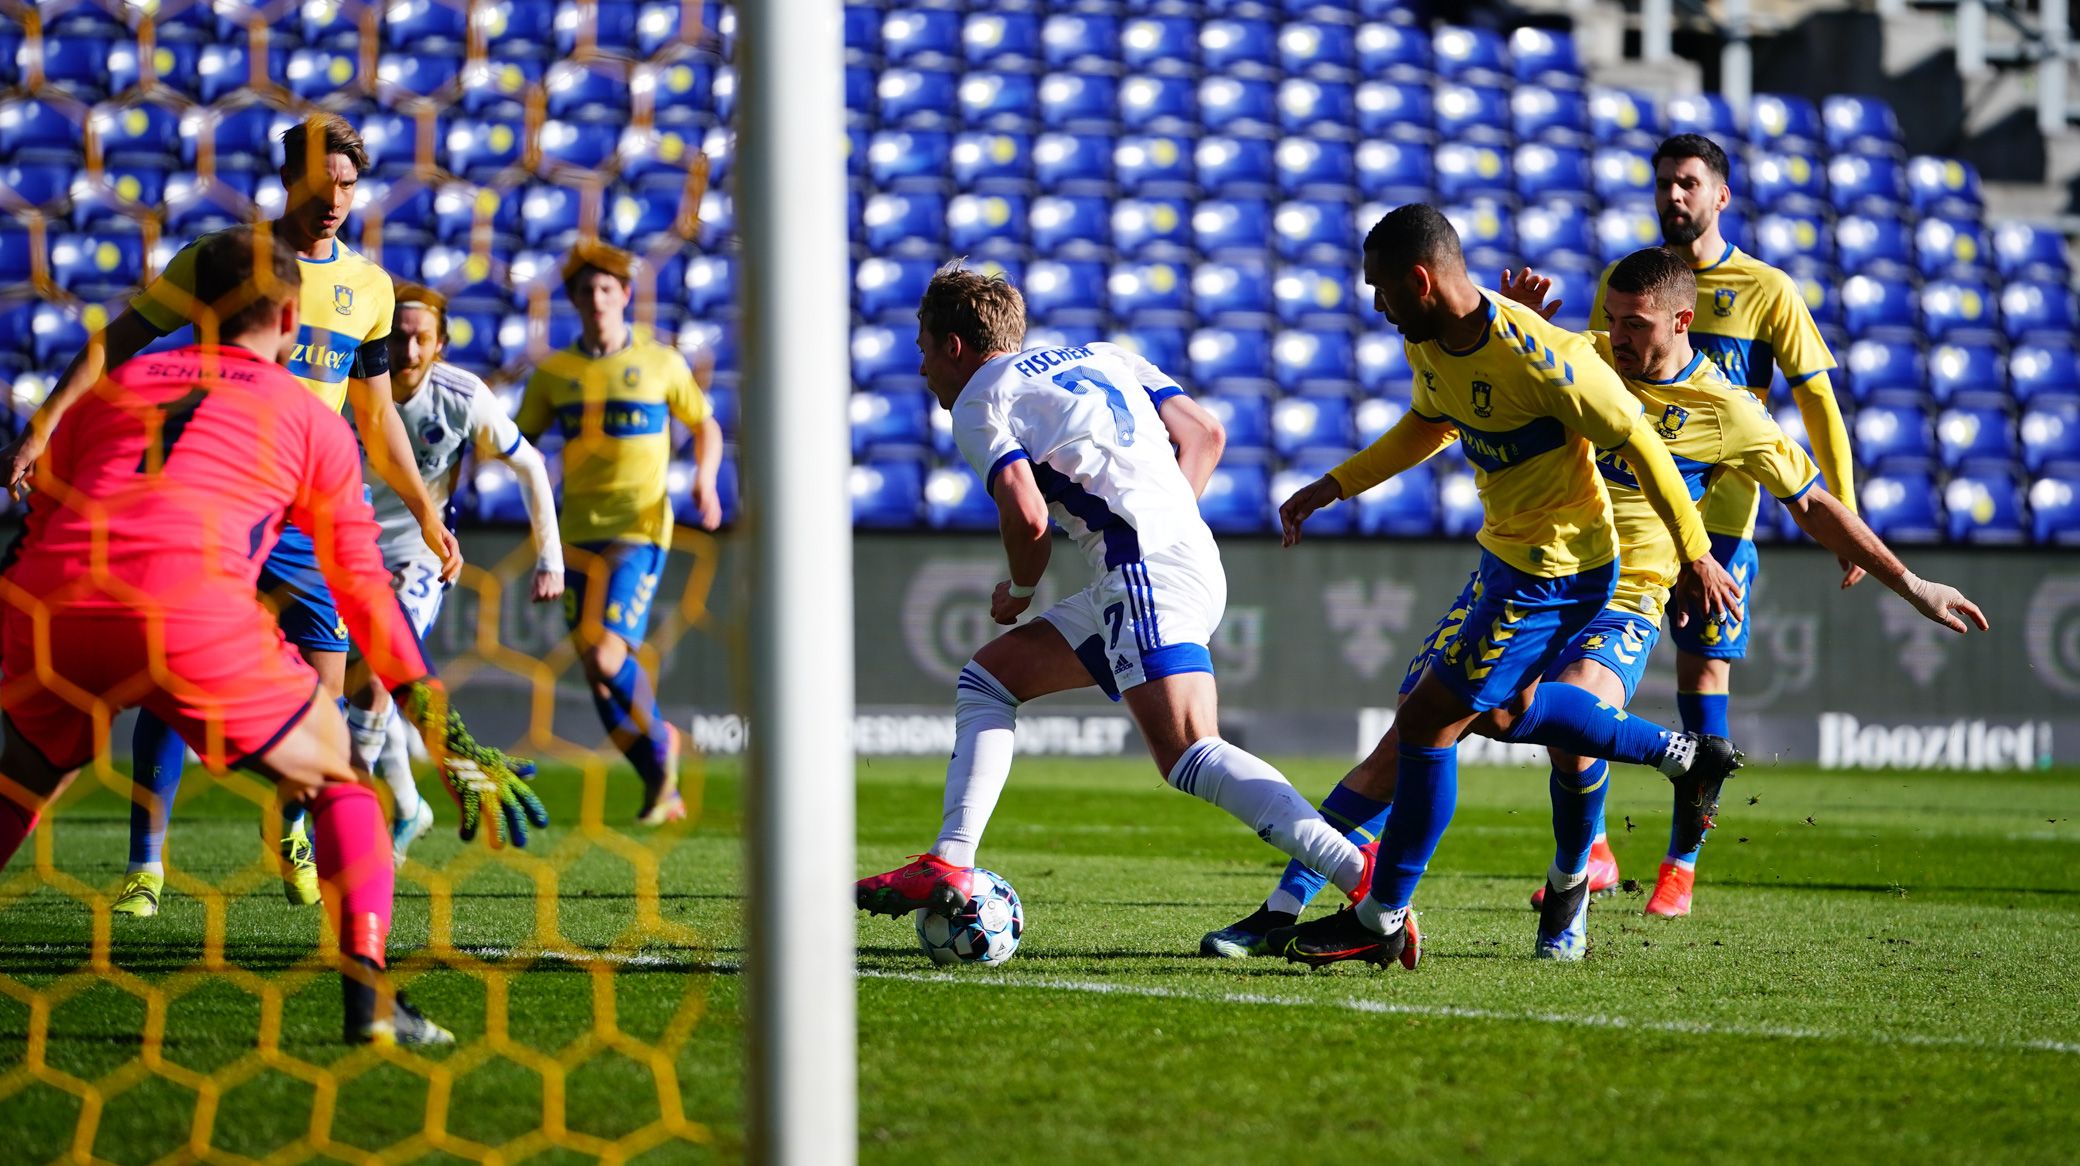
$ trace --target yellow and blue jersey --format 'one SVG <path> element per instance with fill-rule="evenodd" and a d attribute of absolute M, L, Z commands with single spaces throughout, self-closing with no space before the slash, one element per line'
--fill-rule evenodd
<path fill-rule="evenodd" d="M 1729 243 L 1718 259 L 1694 270 L 1698 300 L 1689 335 L 1693 348 L 1705 355 L 1733 385 L 1743 387 L 1766 401 L 1775 369 L 1781 369 L 1787 383 L 1795 387 L 1836 365 L 1796 281 L 1790 275 L 1749 255 Z M 1711 490 L 1700 508 L 1707 532 L 1751 539 L 1758 497 L 1751 480 L 1733 474 Z M 1592 328 L 1608 331 L 1611 324 L 1605 305 L 1610 266 L 1600 278 L 1590 317 Z"/>
<path fill-rule="evenodd" d="M 1631 437 L 1641 408 L 1588 340 L 1548 322 L 1531 309 L 1484 292 L 1488 305 L 1489 327 L 1470 349 L 1455 352 L 1436 340 L 1406 346 L 1414 376 L 1412 412 L 1426 421 L 1448 423 L 1457 431 L 1464 454 L 1473 465 L 1486 518 L 1477 541 L 1510 566 L 1529 575 L 1553 579 L 1609 564 L 1617 555 L 1608 497 L 1595 468 L 1594 450 L 1623 446 Z"/>
<path fill-rule="evenodd" d="M 675 417 L 690 428 L 702 425 L 712 412 L 684 357 L 673 348 L 654 342 L 638 331 L 625 348 L 596 358 L 574 347 L 551 354 L 528 380 L 516 421 L 521 432 L 532 439 L 554 424 L 562 437 L 563 495 L 560 518 L 563 542 L 576 546 L 626 541 L 668 546 L 674 521 L 665 483 L 671 443 L 670 419 Z"/>
<path fill-rule="evenodd" d="M 1737 476 L 1785 501 L 1799 497 L 1819 481 L 1819 469 L 1805 451 L 1780 428 L 1761 399 L 1730 382 L 1700 350 L 1677 376 L 1666 381 L 1625 377 L 1624 385 L 1641 406 L 1675 461 L 1694 502 L 1722 477 Z M 1680 567 L 1678 551 L 1665 523 L 1653 511 L 1632 472 L 1618 453 L 1600 453 L 1597 464 L 1608 488 L 1621 554 L 1621 572 L 1610 607 L 1657 620 Z M 1608 333 L 1589 333 L 1600 360 L 1612 360 Z"/>
<path fill-rule="evenodd" d="M 365 378 L 388 371 L 387 341 L 394 312 L 394 289 L 389 275 L 336 239 L 329 259 L 299 258 L 301 280 L 298 333 L 286 367 L 336 413 L 343 407 L 349 378 Z M 160 333 L 169 333 L 192 323 L 199 307 L 193 296 L 197 252 L 206 235 L 176 253 L 163 272 L 132 301 L 132 307 Z"/>

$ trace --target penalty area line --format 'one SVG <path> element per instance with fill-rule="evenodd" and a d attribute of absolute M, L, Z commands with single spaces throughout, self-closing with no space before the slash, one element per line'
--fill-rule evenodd
<path fill-rule="evenodd" d="M 1332 1009 L 1369 1014 L 1541 1024 L 1697 1036 L 1721 1036 L 1804 1041 L 1856 1042 L 1880 1045 L 2080 1054 L 2080 1043 L 2050 1040 L 2004 1040 L 1945 1035 L 1837 1032 L 1816 1029 L 1625 1017 L 1620 1015 L 1500 1010 L 1459 1006 L 1406 1003 L 1354 997 L 1303 997 L 1250 992 L 1195 991 L 1159 986 L 1058 978 L 985 978 L 958 973 L 909 972 L 861 968 L 858 978 L 941 985 L 974 985 L 1253 1006 Z"/>

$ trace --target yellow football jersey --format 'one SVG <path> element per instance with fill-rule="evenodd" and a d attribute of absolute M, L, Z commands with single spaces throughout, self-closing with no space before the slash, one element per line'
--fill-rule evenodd
<path fill-rule="evenodd" d="M 1553 579 L 1605 565 L 1616 556 L 1609 501 L 1594 465 L 1594 449 L 1617 448 L 1630 440 L 1641 408 L 1587 340 L 1549 323 L 1531 309 L 1484 292 L 1489 304 L 1490 325 L 1472 349 L 1455 353 L 1436 340 L 1405 346 L 1414 374 L 1412 412 L 1428 421 L 1450 423 L 1458 432 L 1463 451 L 1474 467 L 1486 518 L 1477 539 L 1487 549 L 1518 570 Z"/>
<path fill-rule="evenodd" d="M 671 442 L 669 419 L 675 417 L 689 427 L 699 427 L 711 414 L 710 404 L 680 352 L 649 339 L 639 329 L 624 349 L 595 358 L 574 347 L 551 354 L 528 380 L 516 421 L 521 432 L 532 439 L 554 423 L 562 437 L 563 497 L 559 519 L 563 541 L 575 545 L 622 541 L 669 545 L 674 520 L 665 482 Z"/>
<path fill-rule="evenodd" d="M 346 400 L 348 379 L 388 370 L 386 345 L 394 312 L 394 289 L 389 275 L 335 238 L 331 257 L 323 260 L 300 259 L 299 333 L 286 368 L 336 412 Z M 177 253 L 163 272 L 132 301 L 132 308 L 164 334 L 192 323 L 194 275 L 198 246 L 210 236 L 201 237 Z"/>
<path fill-rule="evenodd" d="M 1698 300 L 1690 333 L 1692 346 L 1716 364 L 1727 380 L 1766 401 L 1775 367 L 1782 370 L 1787 384 L 1798 385 L 1836 364 L 1795 281 L 1789 275 L 1745 253 L 1729 243 L 1717 261 L 1695 269 Z M 1699 507 L 1708 532 L 1746 538 L 1752 537 L 1758 499 L 1754 481 L 1738 474 L 1721 476 Z M 1611 325 L 1604 303 L 1612 264 L 1600 278 L 1590 317 L 1592 329 L 1608 330 Z"/>
<path fill-rule="evenodd" d="M 1683 475 L 1694 501 L 1722 478 L 1738 477 L 1784 500 L 1796 499 L 1819 481 L 1819 470 L 1806 451 L 1780 429 L 1764 403 L 1752 393 L 1733 385 L 1700 350 L 1681 373 L 1667 382 L 1625 377 L 1624 384 L 1645 410 Z M 1681 562 L 1668 529 L 1642 494 L 1630 468 L 1617 453 L 1603 452 L 1596 463 L 1608 487 L 1620 549 L 1620 577 L 1610 607 L 1658 619 Z M 1589 333 L 1601 360 L 1611 361 L 1608 333 Z"/>

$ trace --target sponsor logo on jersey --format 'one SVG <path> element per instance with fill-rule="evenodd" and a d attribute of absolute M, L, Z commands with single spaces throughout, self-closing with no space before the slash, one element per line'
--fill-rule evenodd
<path fill-rule="evenodd" d="M 1715 316 L 1724 318 L 1731 316 L 1737 293 L 1732 289 L 1721 288 L 1713 291 L 1713 311 Z"/>

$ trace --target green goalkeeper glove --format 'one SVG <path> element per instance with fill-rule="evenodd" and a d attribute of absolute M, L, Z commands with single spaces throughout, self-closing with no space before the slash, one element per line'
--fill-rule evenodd
<path fill-rule="evenodd" d="M 515 771 L 523 767 L 530 776 L 535 767 L 475 741 L 457 712 L 448 705 L 446 691 L 422 679 L 406 686 L 396 694 L 400 708 L 418 725 L 425 740 L 433 746 L 440 777 L 461 810 L 460 838 L 466 842 L 475 838 L 485 816 L 487 802 L 496 811 L 490 814 L 492 848 L 502 848 L 508 841 L 523 848 L 528 842 L 527 825 L 542 829 L 549 824 L 548 812 L 528 782 Z"/>

